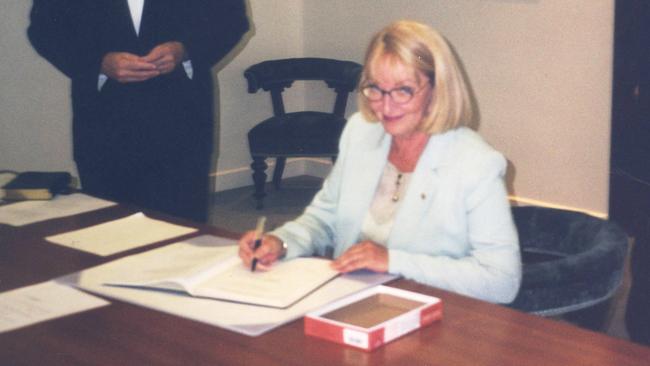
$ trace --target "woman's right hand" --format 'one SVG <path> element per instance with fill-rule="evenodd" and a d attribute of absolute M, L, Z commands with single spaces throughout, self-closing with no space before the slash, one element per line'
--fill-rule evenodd
<path fill-rule="evenodd" d="M 283 249 L 282 240 L 273 235 L 263 235 L 260 247 L 254 250 L 256 235 L 255 229 L 245 233 L 239 240 L 239 255 L 242 260 L 244 265 L 250 268 L 252 264 L 253 259 L 257 258 L 257 262 L 256 269 L 267 270 L 284 254 Z"/>

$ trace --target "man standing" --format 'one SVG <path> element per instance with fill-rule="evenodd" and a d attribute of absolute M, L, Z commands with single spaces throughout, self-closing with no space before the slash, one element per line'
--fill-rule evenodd
<path fill-rule="evenodd" d="M 28 36 L 36 51 L 70 78 L 73 110 L 73 151 L 83 190 L 91 194 L 203 222 L 207 219 L 209 196 L 209 175 L 213 141 L 213 89 L 210 68 L 231 51 L 248 29 L 244 0 L 34 0 Z"/>

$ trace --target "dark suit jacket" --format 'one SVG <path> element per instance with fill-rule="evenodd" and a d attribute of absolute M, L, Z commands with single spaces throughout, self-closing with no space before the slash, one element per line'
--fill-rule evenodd
<path fill-rule="evenodd" d="M 96 160 L 121 158 L 170 159 L 180 156 L 209 156 L 212 148 L 213 114 L 211 67 L 230 51 L 249 28 L 243 0 L 149 0 L 145 2 L 139 37 L 135 32 L 126 0 L 34 0 L 28 34 L 31 43 L 40 54 L 72 80 L 74 158 L 78 162 L 85 159 Z M 119 51 L 145 55 L 154 47 L 167 41 L 179 41 L 183 43 L 193 65 L 193 78 L 189 79 L 181 65 L 169 74 L 140 83 L 120 83 L 109 79 L 98 92 L 98 77 L 103 56 L 107 53 Z"/>

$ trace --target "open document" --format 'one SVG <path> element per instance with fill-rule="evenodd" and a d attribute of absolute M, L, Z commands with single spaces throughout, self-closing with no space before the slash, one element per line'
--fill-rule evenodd
<path fill-rule="evenodd" d="M 300 317 L 307 313 L 333 301 L 362 290 L 395 279 L 395 275 L 365 271 L 360 271 L 337 276 L 291 306 L 285 308 L 251 305 L 245 303 L 190 296 L 183 292 L 175 291 L 155 291 L 132 287 L 105 285 L 109 282 L 114 282 L 124 274 L 135 270 L 133 256 L 113 261 L 66 276 L 62 281 L 88 291 L 123 301 L 216 326 L 251 336 L 258 336 Z M 234 240 L 211 236 L 199 236 L 182 241 L 183 244 L 193 246 L 188 252 L 210 251 L 210 246 L 234 245 Z M 182 262 L 186 261 L 184 253 L 174 259 L 168 256 L 158 259 L 171 264 L 176 264 L 182 267 Z M 298 276 L 302 280 L 311 269 Z M 207 262 L 197 263 L 197 266 L 204 266 Z M 166 278 L 168 269 L 164 269 Z M 280 267 L 269 270 L 271 272 Z"/>
<path fill-rule="evenodd" d="M 243 265 L 237 254 L 238 249 L 237 245 L 215 246 L 216 237 L 207 235 L 124 258 L 114 263 L 114 277 L 104 282 L 109 285 L 180 291 L 196 297 L 203 297 L 270 307 L 287 308 L 339 274 L 328 266 L 331 261 L 318 258 L 298 258 L 284 262 L 277 262 L 270 271 L 253 271 Z"/>

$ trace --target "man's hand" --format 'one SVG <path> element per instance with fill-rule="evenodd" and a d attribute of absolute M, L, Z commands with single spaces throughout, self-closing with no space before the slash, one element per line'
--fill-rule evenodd
<path fill-rule="evenodd" d="M 142 57 L 142 60 L 155 65 L 160 74 L 166 74 L 174 70 L 183 60 L 185 56 L 185 50 L 183 44 L 179 42 L 174 41 L 172 42 L 167 42 L 159 45 L 152 49 L 146 56 Z"/>
<path fill-rule="evenodd" d="M 360 269 L 368 269 L 377 272 L 388 272 L 388 252 L 386 248 L 371 241 L 364 241 L 354 245 L 347 250 L 332 263 L 332 268 L 340 272 L 346 273 Z"/>
<path fill-rule="evenodd" d="M 145 81 L 161 74 L 161 72 L 154 63 L 147 61 L 136 55 L 124 52 L 110 52 L 105 55 L 102 61 L 101 68 L 101 72 L 109 77 L 122 83 Z"/>

